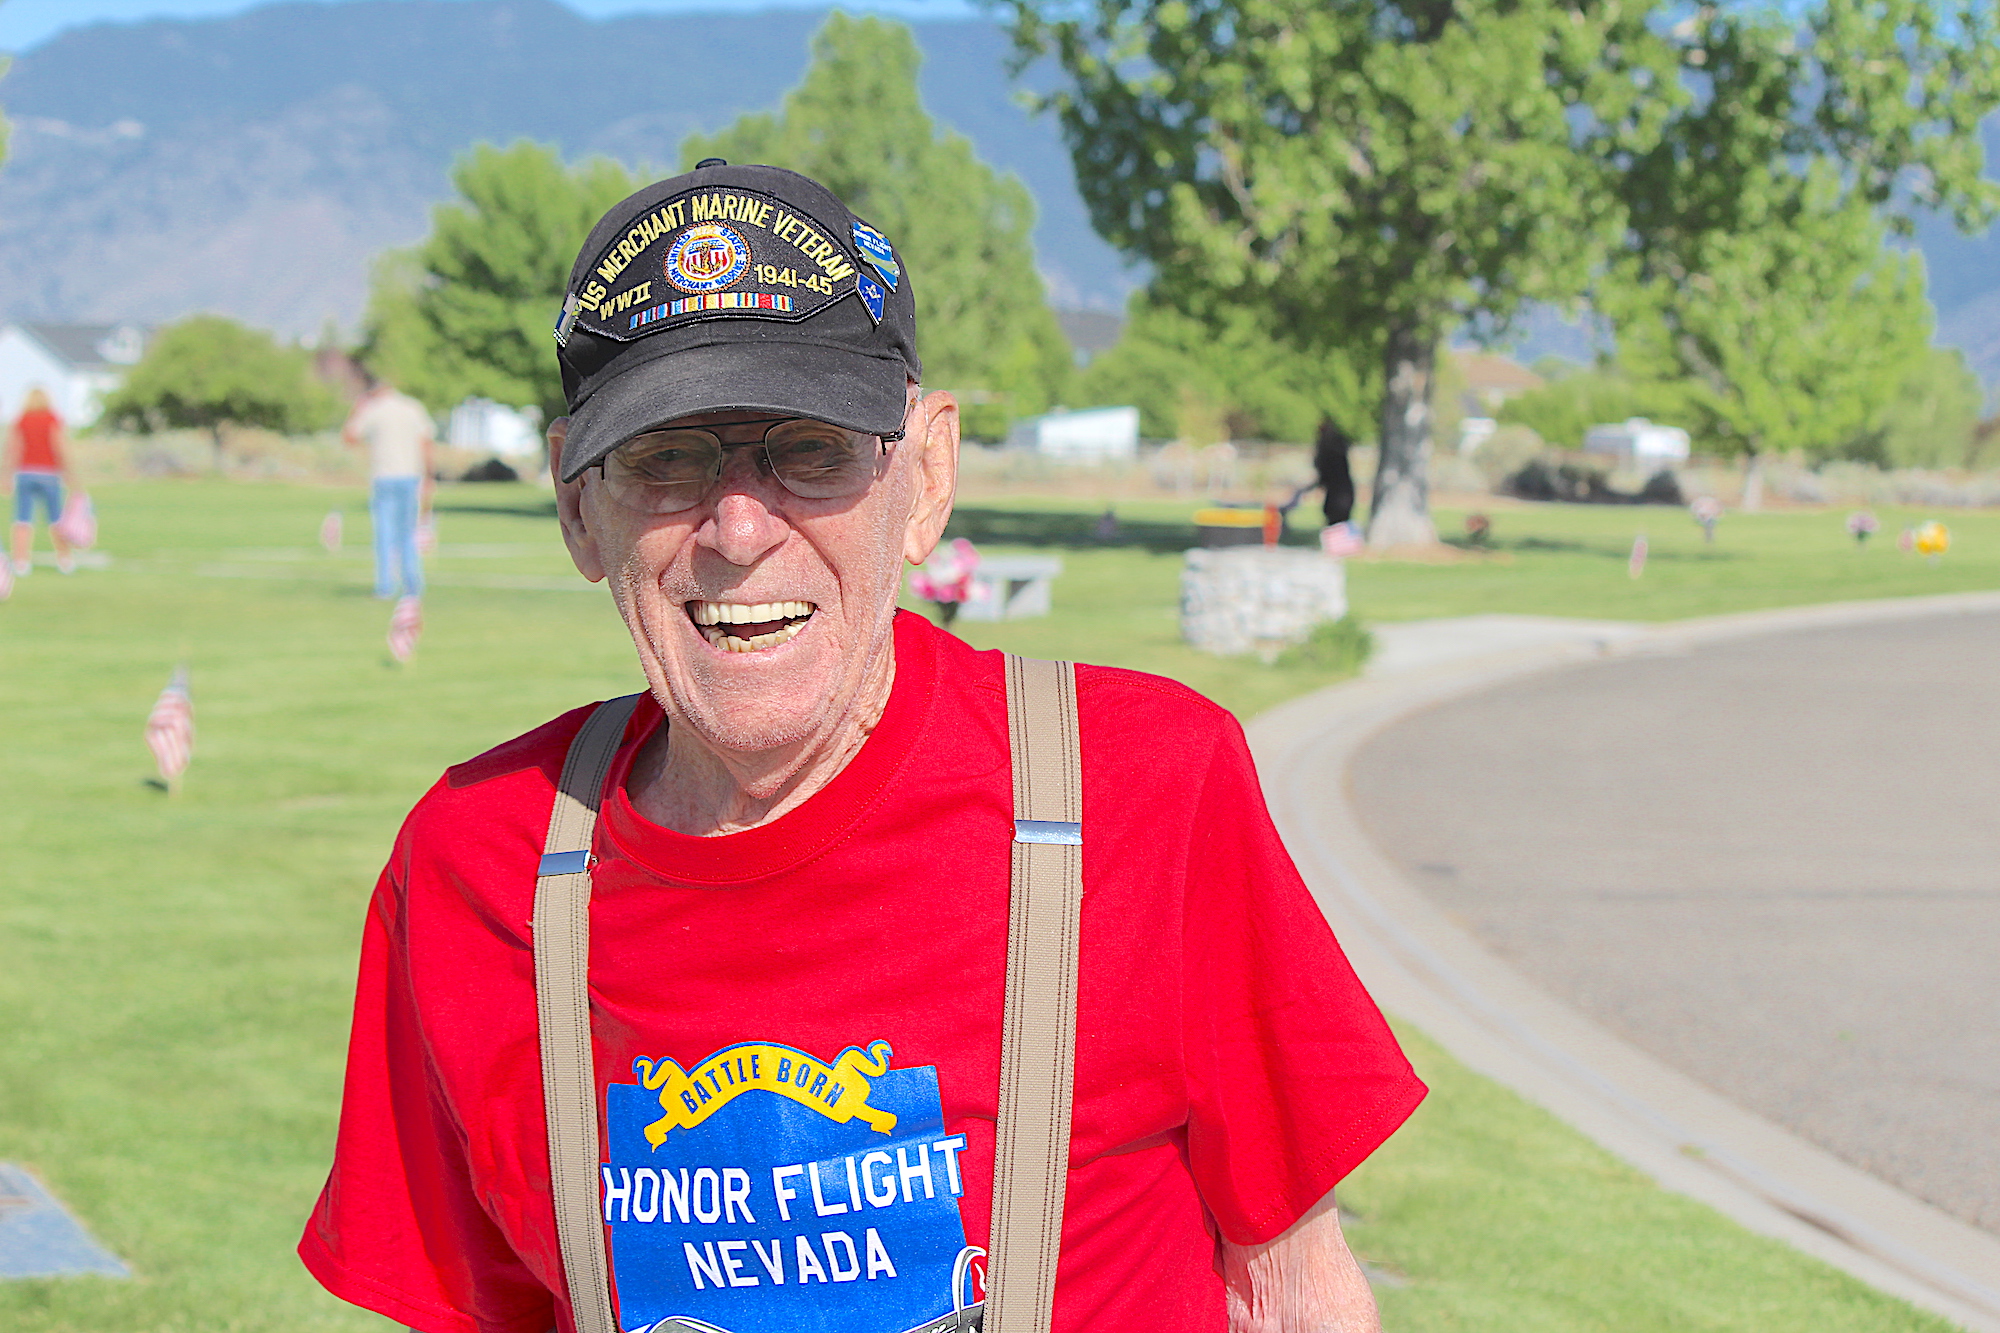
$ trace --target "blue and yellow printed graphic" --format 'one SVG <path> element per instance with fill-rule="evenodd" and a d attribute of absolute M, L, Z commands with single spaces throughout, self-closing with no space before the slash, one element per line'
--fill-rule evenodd
<path fill-rule="evenodd" d="M 983 1294 L 983 1255 L 966 1244 L 956 1201 L 963 1192 L 964 1135 L 945 1133 L 935 1067 L 891 1068 L 891 1044 L 877 1040 L 825 1060 L 788 1045 L 765 1042 L 731 1044 L 689 1068 L 667 1058 L 634 1060 L 635 1083 L 606 1087 L 608 1161 L 601 1182 L 621 1328 L 634 1333 L 941 1333 L 977 1328 Z"/>

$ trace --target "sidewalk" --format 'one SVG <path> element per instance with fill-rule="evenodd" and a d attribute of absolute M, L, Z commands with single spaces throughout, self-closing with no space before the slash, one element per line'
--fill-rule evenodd
<path fill-rule="evenodd" d="M 1354 751 L 1383 728 L 1430 705 L 1529 675 L 1627 654 L 1674 654 L 1719 639 L 1791 629 L 2000 610 L 2000 593 L 1776 610 L 1653 627 L 1535 617 L 1488 616 L 1378 627 L 1379 655 L 1364 678 L 1273 709 L 1248 726 L 1273 816 L 1360 974 L 1385 1008 L 1414 1023 L 1467 1064 L 1552 1111 L 1668 1188 L 1700 1199 L 1751 1229 L 1785 1241 L 1869 1283 L 1973 1329 L 2000 1333 L 2000 1239 L 1960 1221 L 1736 1106 L 1558 1002 L 1488 951 L 1420 894 L 1371 842 L 1348 799 L 1347 768 Z"/>

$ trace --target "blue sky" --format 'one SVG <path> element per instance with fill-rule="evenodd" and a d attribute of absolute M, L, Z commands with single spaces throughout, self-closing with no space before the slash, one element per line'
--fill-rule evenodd
<path fill-rule="evenodd" d="M 128 22 L 160 17 L 201 18 L 240 13 L 268 0 L 0 0 L 0 51 L 25 51 L 66 29 L 99 22 Z M 638 12 L 741 10 L 827 7 L 828 0 L 560 0 L 570 8 L 591 18 Z M 868 0 L 845 4 L 845 8 L 895 13 L 906 17 L 940 19 L 973 17 L 976 11 L 970 0 Z M 319 3 L 339 3 L 343 0 L 314 0 Z"/>

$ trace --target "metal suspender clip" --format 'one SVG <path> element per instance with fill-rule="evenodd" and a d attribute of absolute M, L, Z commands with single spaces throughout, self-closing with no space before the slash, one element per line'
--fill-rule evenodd
<path fill-rule="evenodd" d="M 1081 822 L 1015 819 L 1015 843 L 1062 845 L 1082 845 Z"/>
<path fill-rule="evenodd" d="M 577 850 L 546 853 L 539 860 L 538 876 L 566 875 L 587 872 L 597 859 L 588 849 Z"/>

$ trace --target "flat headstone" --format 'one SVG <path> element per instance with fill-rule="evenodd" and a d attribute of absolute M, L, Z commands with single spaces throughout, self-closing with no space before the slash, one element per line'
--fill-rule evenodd
<path fill-rule="evenodd" d="M 131 1276 L 128 1268 L 96 1241 L 28 1171 L 9 1163 L 0 1163 L 0 1279 L 57 1277 L 78 1275 Z"/>

